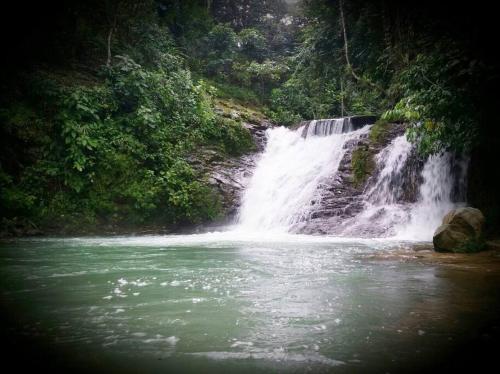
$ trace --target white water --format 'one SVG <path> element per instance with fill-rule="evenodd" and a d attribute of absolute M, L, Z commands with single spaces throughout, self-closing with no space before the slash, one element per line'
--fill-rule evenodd
<path fill-rule="evenodd" d="M 411 208 L 410 217 L 408 221 L 396 228 L 398 237 L 406 239 L 423 240 L 431 240 L 434 232 L 440 225 L 444 216 L 451 210 L 463 204 L 462 202 L 452 202 L 452 192 L 454 185 L 454 180 L 451 169 L 451 155 L 448 153 L 442 153 L 429 157 L 422 171 L 423 182 L 420 187 L 419 192 L 419 200 Z M 465 178 L 465 173 L 462 172 L 460 179 Z M 465 168 L 463 162 L 461 166 L 463 172 Z"/>
<path fill-rule="evenodd" d="M 463 203 L 452 201 L 452 193 L 455 181 L 451 168 L 451 155 L 445 152 L 430 156 L 425 163 L 421 173 L 422 183 L 419 187 L 417 202 L 411 204 L 403 202 L 402 189 L 403 177 L 402 173 L 410 155 L 414 150 L 413 145 L 407 141 L 406 136 L 402 135 L 396 138 L 376 156 L 376 161 L 380 171 L 375 182 L 366 194 L 365 209 L 361 214 L 348 221 L 344 234 L 354 234 L 371 230 L 382 236 L 392 236 L 402 240 L 409 240 L 430 241 L 434 232 L 440 225 L 444 216 L 450 211 Z M 465 178 L 464 165 L 461 165 L 462 173 L 459 179 Z"/>
<path fill-rule="evenodd" d="M 376 161 L 377 165 L 383 165 L 376 182 L 367 193 L 367 200 L 375 205 L 393 204 L 397 202 L 401 186 L 401 181 L 402 177 L 401 172 L 413 148 L 411 144 L 407 140 L 405 135 L 396 138 L 376 156 Z"/>
<path fill-rule="evenodd" d="M 323 179 L 335 173 L 345 152 L 344 145 L 348 141 L 368 132 L 369 126 L 347 133 L 339 133 L 343 128 L 333 126 L 326 131 L 318 134 L 323 136 L 312 136 L 317 128 L 312 122 L 308 128 L 311 132 L 302 136 L 303 128 L 294 131 L 281 127 L 268 130 L 267 146 L 259 161 L 249 184 L 243 196 L 239 220 L 240 228 L 245 231 L 277 231 L 286 232 L 296 223 L 308 219 L 312 207 L 311 203 L 317 195 L 318 187 Z M 326 127 L 319 127 L 320 131 Z M 329 131 L 337 131 L 330 134 Z"/>
<path fill-rule="evenodd" d="M 339 134 L 353 131 L 352 125 L 348 118 L 339 118 L 337 119 L 333 119 L 313 120 L 307 125 L 301 128 L 302 136 L 307 138 L 314 136 L 328 136 L 334 134 Z"/>
<path fill-rule="evenodd" d="M 341 133 L 350 130 L 343 119 L 332 120 L 313 121 L 307 126 L 294 131 L 281 127 L 267 130 L 268 141 L 266 148 L 259 161 L 248 186 L 244 193 L 238 223 L 238 231 L 250 233 L 275 232 L 283 233 L 290 232 L 297 223 L 309 220 L 311 214 L 316 204 L 321 204 L 322 182 L 336 174 L 340 163 L 346 151 L 345 144 L 350 140 L 355 139 L 368 132 L 370 127 L 366 126 L 360 130 Z M 392 237 L 402 240 L 431 240 L 433 233 L 446 213 L 461 203 L 452 202 L 452 194 L 454 183 L 451 167 L 451 156 L 447 153 L 432 156 L 428 158 L 421 172 L 422 183 L 419 188 L 417 203 L 405 203 L 403 185 L 405 174 L 405 167 L 414 149 L 404 135 L 396 138 L 376 156 L 376 163 L 379 171 L 375 180 L 371 181 L 363 196 L 364 208 L 360 214 L 342 222 L 336 230 L 341 236 L 356 237 Z"/>
<path fill-rule="evenodd" d="M 343 235 L 354 236 L 358 235 L 367 236 L 394 236 L 396 232 L 394 228 L 403 222 L 407 222 L 410 218 L 408 210 L 408 206 L 400 202 L 402 190 L 402 184 L 403 178 L 402 171 L 414 147 L 407 140 L 405 135 L 396 138 L 374 158 L 379 170 L 377 178 L 365 194 L 364 201 L 364 208 L 362 212 L 356 216 L 344 222 L 342 231 Z"/>

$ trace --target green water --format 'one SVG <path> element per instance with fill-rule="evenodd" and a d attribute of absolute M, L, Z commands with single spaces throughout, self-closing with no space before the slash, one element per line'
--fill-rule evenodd
<path fill-rule="evenodd" d="M 382 260 L 372 255 L 400 247 L 402 243 L 375 241 L 342 241 L 301 237 L 288 237 L 281 240 L 253 240 L 200 235 L 191 236 L 34 240 L 11 241 L 0 243 L 0 262 L 2 307 L 11 320 L 5 328 L 8 334 L 51 353 L 47 357 L 84 370 L 155 372 L 356 372 L 370 369 L 382 372 L 432 363 L 457 349 L 457 344 L 477 335 L 496 312 L 498 294 L 485 287 L 481 278 L 463 271 L 401 259 Z"/>

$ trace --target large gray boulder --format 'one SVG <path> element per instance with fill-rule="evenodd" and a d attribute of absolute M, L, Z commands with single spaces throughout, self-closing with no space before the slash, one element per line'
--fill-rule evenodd
<path fill-rule="evenodd" d="M 435 231 L 433 238 L 434 249 L 439 252 L 476 252 L 484 248 L 483 231 L 483 227 L 485 220 L 484 216 L 480 210 L 469 207 L 455 209 L 449 212 L 443 219 L 442 225 Z"/>

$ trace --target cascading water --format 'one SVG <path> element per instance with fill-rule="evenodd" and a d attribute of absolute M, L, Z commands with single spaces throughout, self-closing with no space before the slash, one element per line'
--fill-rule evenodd
<path fill-rule="evenodd" d="M 268 130 L 267 135 L 267 146 L 259 161 L 248 186 L 243 196 L 239 219 L 240 228 L 244 230 L 253 231 L 259 230 L 264 231 L 274 230 L 289 231 L 294 224 L 308 219 L 310 214 L 313 200 L 320 204 L 318 193 L 318 186 L 324 178 L 335 173 L 346 150 L 344 146 L 347 141 L 357 138 L 368 131 L 368 125 L 359 130 L 343 133 L 347 130 L 344 119 L 313 121 L 309 124 L 294 131 L 281 127 Z"/>
<path fill-rule="evenodd" d="M 402 170 L 413 148 L 411 144 L 407 140 L 405 134 L 396 138 L 376 156 L 376 163 L 383 166 L 375 183 L 368 192 L 368 201 L 374 205 L 393 204 L 397 202 L 401 194 Z"/>
<path fill-rule="evenodd" d="M 406 240 L 431 240 L 434 231 L 440 225 L 444 215 L 463 203 L 454 201 L 453 191 L 457 184 L 462 184 L 466 174 L 466 162 L 462 160 L 457 163 L 460 173 L 453 173 L 452 168 L 453 161 L 450 153 L 445 152 L 428 157 L 420 174 L 421 183 L 418 189 L 418 196 L 415 202 L 406 201 L 403 186 L 407 177 L 405 169 L 412 168 L 408 164 L 410 157 L 415 151 L 414 146 L 407 141 L 406 136 L 402 135 L 396 138 L 376 156 L 376 162 L 380 170 L 376 179 L 365 195 L 364 208 L 360 214 L 345 222 L 342 234 L 352 236 L 391 236 Z"/>
<path fill-rule="evenodd" d="M 328 136 L 333 134 L 337 134 L 349 132 L 354 130 L 351 122 L 347 116 L 346 118 L 318 120 L 314 120 L 302 128 L 302 137 L 321 136 Z"/>
<path fill-rule="evenodd" d="M 403 170 L 413 149 L 412 145 L 407 140 L 405 134 L 396 138 L 376 156 L 375 160 L 378 168 L 380 170 L 374 182 L 365 193 L 363 201 L 364 205 L 362 212 L 354 217 L 345 221 L 342 225 L 341 234 L 351 236 L 391 236 L 395 234 L 394 227 L 401 222 L 406 222 L 409 218 L 407 206 L 403 203 L 402 199 L 403 191 L 402 187 L 403 177 Z"/>
<path fill-rule="evenodd" d="M 397 236 L 404 239 L 421 240 L 431 240 L 433 233 L 441 223 L 443 217 L 452 209 L 465 204 L 459 201 L 454 201 L 453 191 L 456 186 L 463 187 L 465 177 L 467 170 L 467 161 L 463 157 L 457 164 L 459 172 L 457 176 L 452 170 L 452 154 L 445 152 L 439 154 L 430 156 L 427 160 L 422 171 L 423 182 L 420 187 L 418 201 L 411 207 L 409 220 L 396 228 Z"/>
<path fill-rule="evenodd" d="M 315 212 L 328 210 L 328 204 L 324 204 L 325 193 L 329 190 L 331 200 L 333 190 L 327 183 L 335 179 L 341 162 L 347 151 L 347 143 L 360 138 L 368 133 L 370 126 L 355 130 L 348 118 L 312 121 L 294 131 L 281 127 L 267 130 L 267 147 L 258 162 L 250 182 L 243 195 L 239 218 L 239 230 L 251 232 L 274 231 L 291 232 L 324 232 L 340 236 L 360 237 L 394 237 L 411 240 L 429 240 L 445 214 L 458 205 L 455 191 L 466 176 L 465 162 L 457 162 L 459 173 L 452 169 L 453 157 L 447 153 L 431 156 L 424 162 L 413 163 L 418 158 L 413 145 L 408 142 L 405 135 L 398 136 L 375 157 L 378 171 L 366 187 L 362 195 L 352 197 L 362 205 L 362 209 L 347 217 L 334 216 L 316 219 Z M 322 225 L 321 229 L 310 229 L 316 225 Z M 413 188 L 413 193 L 408 192 L 409 186 Z M 417 170 L 423 165 L 422 172 Z"/>

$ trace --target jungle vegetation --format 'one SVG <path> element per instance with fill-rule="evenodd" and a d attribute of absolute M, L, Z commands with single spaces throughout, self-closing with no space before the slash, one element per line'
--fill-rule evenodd
<path fill-rule="evenodd" d="M 51 229 L 77 231 L 109 224 L 130 227 L 157 225 L 175 227 L 214 220 L 221 216 L 219 197 L 190 162 L 200 149 L 210 147 L 225 157 L 235 157 L 253 149 L 252 140 L 241 119 L 232 120 L 221 115 L 215 106 L 218 99 L 253 108 L 275 123 L 288 126 L 307 119 L 374 113 L 385 123 L 408 122 L 408 135 L 424 156 L 444 150 L 469 153 L 477 166 L 471 173 L 471 199 L 479 206 L 497 206 L 498 168 L 490 167 L 498 153 L 498 126 L 494 125 L 495 94 L 499 76 L 490 50 L 495 46 L 492 15 L 485 2 L 472 5 L 455 3 L 342 0 L 305 0 L 301 1 L 267 0 L 105 0 L 107 1 L 42 2 L 14 5 L 2 23 L 3 44 L 8 52 L 1 74 L 0 119 L 0 199 L 2 232 Z M 499 217 L 495 209 L 490 209 L 489 217 Z"/>

